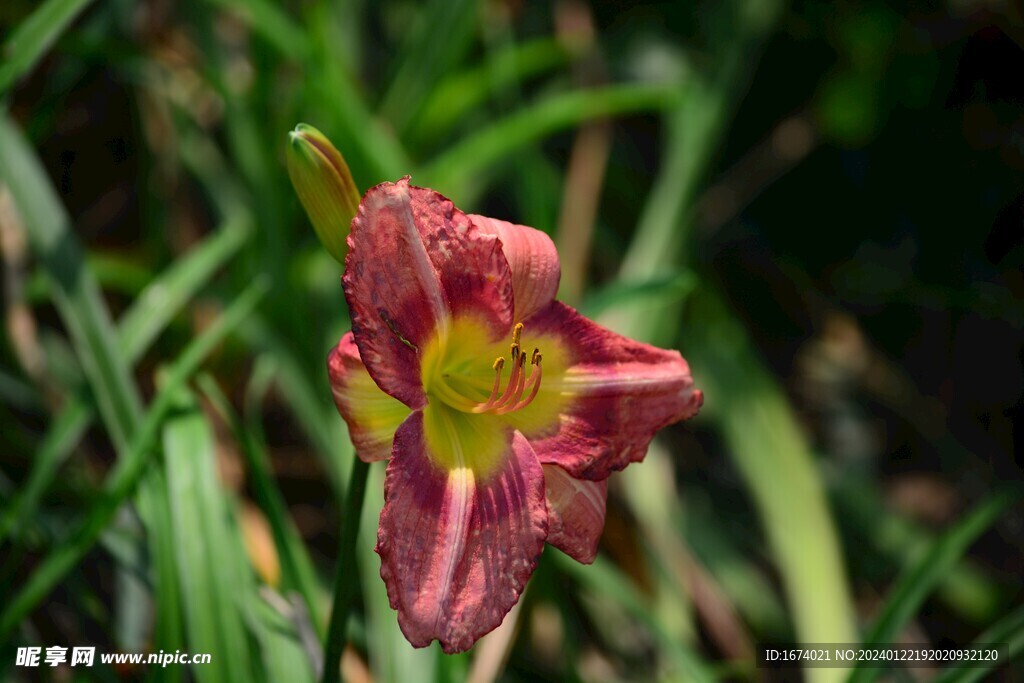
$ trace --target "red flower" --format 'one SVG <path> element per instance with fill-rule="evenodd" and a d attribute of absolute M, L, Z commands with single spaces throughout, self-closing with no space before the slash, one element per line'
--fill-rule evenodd
<path fill-rule="evenodd" d="M 466 215 L 438 193 L 401 182 L 381 184 L 367 192 L 352 223 L 343 282 L 354 325 L 329 356 L 329 370 L 336 403 L 348 426 L 359 457 L 370 462 L 389 457 L 377 547 L 390 600 L 406 638 L 417 647 L 438 639 L 446 652 L 463 651 L 499 624 L 518 599 L 547 541 L 584 564 L 593 561 L 604 521 L 607 476 L 642 458 L 657 429 L 694 415 L 703 401 L 680 354 L 632 341 L 601 327 L 554 299 L 561 271 L 554 245 L 543 232 L 485 217 Z"/>

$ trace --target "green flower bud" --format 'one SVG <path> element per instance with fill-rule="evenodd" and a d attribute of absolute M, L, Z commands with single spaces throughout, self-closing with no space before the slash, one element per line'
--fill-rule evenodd
<path fill-rule="evenodd" d="M 357 211 L 361 197 L 343 157 L 323 133 L 310 125 L 299 123 L 289 136 L 287 159 L 288 173 L 298 196 L 323 246 L 339 263 L 344 263 L 347 250 L 346 239 L 349 233 L 351 221 Z"/>

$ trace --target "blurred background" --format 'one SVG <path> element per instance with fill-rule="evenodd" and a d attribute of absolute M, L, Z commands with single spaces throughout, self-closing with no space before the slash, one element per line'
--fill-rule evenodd
<path fill-rule="evenodd" d="M 752 0 L 695 3 L 472 0 L 314 2 L 310 0 L 5 0 L 0 7 L 0 238 L 5 323 L 0 358 L 0 679 L 15 681 L 313 681 L 320 659 L 352 450 L 326 384 L 325 355 L 348 327 L 338 265 L 322 250 L 292 191 L 283 162 L 288 131 L 302 120 L 323 130 L 345 156 L 361 189 L 408 174 L 468 210 L 538 227 L 553 235 L 562 257 L 561 298 L 622 333 L 682 351 L 707 399 L 700 418 L 663 431 L 644 462 L 613 478 L 599 560 L 585 568 L 548 547 L 521 603 L 500 629 L 462 656 L 411 648 L 400 635 L 373 553 L 384 466 L 372 466 L 354 566 L 341 568 L 358 593 L 342 668 L 348 681 L 913 681 L 1022 680 L 1024 669 L 758 669 L 757 648 L 798 643 L 1006 643 L 1014 654 L 1024 645 L 1024 520 L 1019 487 L 1024 345 L 1024 13 L 1018 3 L 983 0 L 792 3 Z M 16 667 L 18 646 L 95 646 L 98 652 L 211 652 L 204 666 Z"/>

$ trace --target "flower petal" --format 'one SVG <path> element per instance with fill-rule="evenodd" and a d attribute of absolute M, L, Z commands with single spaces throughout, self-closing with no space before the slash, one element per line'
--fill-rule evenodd
<path fill-rule="evenodd" d="M 411 644 L 421 648 L 437 638 L 447 653 L 467 650 L 481 636 L 497 627 L 518 599 L 539 558 L 547 531 L 543 472 L 527 440 L 517 432 L 506 431 L 507 451 L 500 467 L 487 476 L 481 476 L 471 467 L 440 467 L 428 450 L 423 413 L 416 412 L 399 428 L 385 480 L 385 505 L 382 511 L 376 549 L 381 558 L 381 572 L 393 609 L 397 609 L 400 627 Z"/>
<path fill-rule="evenodd" d="M 549 529 L 547 541 L 581 563 L 590 564 L 595 560 L 605 519 L 608 480 L 592 481 L 575 478 L 558 465 L 543 465 L 545 481 Z"/>
<path fill-rule="evenodd" d="M 474 317 L 490 328 L 495 339 L 506 335 L 512 324 L 512 283 L 509 268 L 495 236 L 482 234 L 451 201 L 431 190 L 410 186 L 407 177 L 397 183 L 384 183 L 368 190 L 352 223 L 343 283 L 362 360 L 380 388 L 414 409 L 426 405 L 419 368 L 418 349 L 448 326 L 453 316 Z"/>
<path fill-rule="evenodd" d="M 350 437 L 360 458 L 368 463 L 390 457 L 395 431 L 410 413 L 410 409 L 399 401 L 385 393 L 375 384 L 360 359 L 353 335 L 350 331 L 343 336 L 328 358 L 328 371 L 335 402 L 339 412 L 347 423 Z"/>
<path fill-rule="evenodd" d="M 688 365 L 678 352 L 660 349 L 621 336 L 596 324 L 560 302 L 554 302 L 526 322 L 526 329 L 559 337 L 571 356 L 566 369 L 557 376 L 545 372 L 541 391 L 559 391 L 565 400 L 557 428 L 534 433 L 521 426 L 542 463 L 560 465 L 576 478 L 600 480 L 636 461 L 642 460 L 655 433 L 665 426 L 695 416 L 703 401 L 703 393 L 694 388 Z"/>
<path fill-rule="evenodd" d="M 560 261 L 554 244 L 548 235 L 531 227 L 513 224 L 500 220 L 478 215 L 469 215 L 470 220 L 484 233 L 496 235 L 502 241 L 502 249 L 511 269 L 515 303 L 514 321 L 520 322 L 549 304 L 557 294 L 560 278 Z"/>

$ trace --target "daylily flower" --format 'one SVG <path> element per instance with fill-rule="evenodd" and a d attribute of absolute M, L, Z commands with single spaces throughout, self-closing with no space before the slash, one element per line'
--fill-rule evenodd
<path fill-rule="evenodd" d="M 546 541 L 584 564 L 593 561 L 604 522 L 607 479 L 611 473 L 642 459 L 657 429 L 695 415 L 703 401 L 680 354 L 632 341 L 601 327 L 554 299 L 561 272 L 553 241 L 536 229 L 460 212 L 449 200 L 432 190 L 411 186 L 407 179 L 376 186 L 367 192 L 352 223 L 343 281 L 353 326 L 332 352 L 328 362 L 334 397 L 360 458 L 369 462 L 389 458 L 376 550 L 381 558 L 381 574 L 405 636 L 417 648 L 437 639 L 447 653 L 468 649 L 479 637 L 497 627 L 520 596 Z"/>

